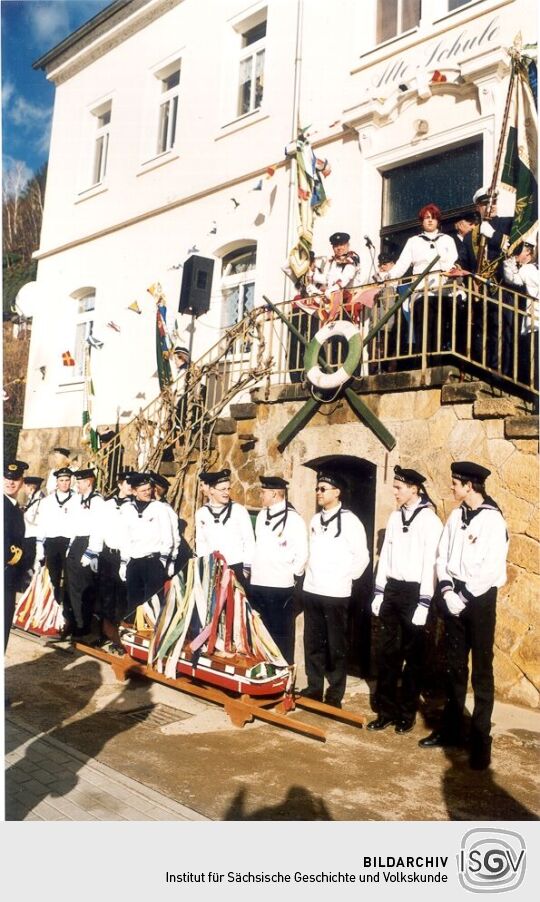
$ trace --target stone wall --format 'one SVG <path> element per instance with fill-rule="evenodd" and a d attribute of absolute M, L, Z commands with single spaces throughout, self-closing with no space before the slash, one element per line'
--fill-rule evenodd
<path fill-rule="evenodd" d="M 398 374 L 391 376 L 364 380 L 362 399 L 397 439 L 395 448 L 389 453 L 369 429 L 361 424 L 344 399 L 324 406 L 282 452 L 278 447 L 277 436 L 303 404 L 307 396 L 299 386 L 273 387 L 266 398 L 262 388 L 252 392 L 253 404 L 231 406 L 231 417 L 218 424 L 215 462 L 232 467 L 233 497 L 251 507 L 260 507 L 258 478 L 262 473 L 280 474 L 291 481 L 290 499 L 306 520 L 313 514 L 315 475 L 302 464 L 324 454 L 352 455 L 377 465 L 375 536 L 379 536 L 394 505 L 391 488 L 394 464 L 415 467 L 427 476 L 427 488 L 444 522 L 454 505 L 450 492 L 450 462 L 470 458 L 492 469 L 487 490 L 499 503 L 506 518 L 510 536 L 507 584 L 499 592 L 495 664 L 496 687 L 499 698 L 538 708 L 540 701 L 540 678 L 537 647 L 540 578 L 539 543 L 538 464 L 537 457 L 538 417 L 526 414 L 520 401 L 495 396 L 482 382 L 440 384 L 427 373 L 419 374 Z"/>

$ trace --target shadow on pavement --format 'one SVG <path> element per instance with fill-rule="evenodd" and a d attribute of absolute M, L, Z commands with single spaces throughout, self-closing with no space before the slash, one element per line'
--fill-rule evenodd
<path fill-rule="evenodd" d="M 450 820 L 538 820 L 539 818 L 496 783 L 491 769 L 480 771 L 471 770 L 468 764 L 468 753 L 465 749 L 447 748 L 443 751 L 450 765 L 444 773 L 442 779 L 442 791 Z"/>
<path fill-rule="evenodd" d="M 292 786 L 281 803 L 273 806 L 262 807 L 247 814 L 246 807 L 247 790 L 244 786 L 238 791 L 222 819 L 226 821 L 238 820 L 243 821 L 275 820 L 280 821 L 328 821 L 333 820 L 322 798 L 314 795 L 302 786 Z"/>

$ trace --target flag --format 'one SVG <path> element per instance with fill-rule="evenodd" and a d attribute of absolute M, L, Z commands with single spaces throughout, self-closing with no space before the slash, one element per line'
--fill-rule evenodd
<path fill-rule="evenodd" d="M 113 321 L 112 320 L 107 323 L 107 326 L 117 332 L 121 331 L 119 326 Z"/>
<path fill-rule="evenodd" d="M 167 310 L 163 293 L 159 295 L 161 303 L 156 303 L 156 347 L 157 371 L 160 388 L 161 391 L 172 382 L 172 372 L 169 358 L 172 345 L 167 331 L 166 320 Z"/>
<path fill-rule="evenodd" d="M 299 133 L 296 141 L 287 146 L 285 154 L 290 156 L 294 154 L 296 163 L 298 205 L 299 215 L 298 241 L 289 254 L 289 265 L 296 280 L 302 280 L 308 272 L 310 259 L 309 255 L 312 248 L 314 217 L 324 213 L 328 205 L 323 176 L 331 171 L 327 160 L 317 160 L 303 128 Z"/>
<path fill-rule="evenodd" d="M 520 242 L 530 240 L 537 227 L 538 211 L 537 188 L 538 123 L 536 101 L 536 63 L 525 55 L 516 53 L 513 58 L 514 87 L 512 92 L 501 177 L 501 183 L 515 193 L 515 210 L 507 253 L 511 253 Z"/>
<path fill-rule="evenodd" d="M 127 309 L 131 310 L 139 314 L 142 312 L 139 306 L 137 301 L 134 301 L 133 303 L 129 305 Z"/>
<path fill-rule="evenodd" d="M 75 366 L 76 362 L 69 351 L 67 351 L 62 354 L 62 359 L 64 367 L 65 366 Z"/>
<path fill-rule="evenodd" d="M 84 366 L 84 372 L 85 382 L 83 398 L 82 427 L 81 443 L 87 445 L 94 454 L 99 448 L 99 440 L 97 431 L 94 426 L 92 419 L 93 408 L 94 390 L 91 372 L 91 345 L 88 343 L 85 349 Z"/>

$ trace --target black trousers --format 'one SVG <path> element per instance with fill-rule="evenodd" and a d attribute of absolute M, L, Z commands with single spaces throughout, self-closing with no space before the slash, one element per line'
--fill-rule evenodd
<path fill-rule="evenodd" d="M 127 600 L 127 614 L 132 614 L 136 607 L 151 599 L 153 595 L 158 594 L 161 608 L 164 603 L 164 595 L 163 588 L 167 577 L 165 568 L 159 558 L 159 554 L 155 553 L 144 557 L 131 559 L 127 566 L 126 582 Z"/>
<path fill-rule="evenodd" d="M 45 559 L 49 573 L 54 592 L 55 599 L 59 605 L 64 606 L 64 614 L 70 607 L 65 579 L 66 557 L 69 544 L 69 538 L 60 536 L 59 537 L 47 538 L 44 543 Z"/>
<path fill-rule="evenodd" d="M 89 631 L 96 603 L 97 587 L 97 575 L 93 573 L 89 566 L 83 567 L 81 563 L 81 558 L 88 546 L 89 537 L 78 536 L 74 539 L 66 559 L 66 577 L 69 596 L 68 604 L 64 596 L 64 612 L 67 620 L 72 622 L 77 630 L 85 632 Z"/>
<path fill-rule="evenodd" d="M 291 665 L 294 661 L 295 629 L 294 604 L 294 587 L 273 587 L 250 585 L 250 599 L 252 606 L 260 615 L 265 625 L 286 661 Z"/>
<path fill-rule="evenodd" d="M 375 699 L 377 711 L 380 715 L 394 719 L 413 719 L 418 707 L 424 661 L 425 635 L 423 628 L 413 625 L 411 620 L 419 600 L 419 583 L 400 581 L 389 579 L 386 584 L 382 605 L 380 609 L 380 643 L 378 659 L 377 685 Z M 398 684 L 401 679 L 401 690 Z"/>
<path fill-rule="evenodd" d="M 341 702 L 346 686 L 346 664 L 348 611 L 350 603 L 350 597 L 343 598 L 324 596 L 304 591 L 304 645 L 305 665 L 309 691 L 322 697 L 325 675 L 328 681 L 326 697 L 330 703 Z"/>
<path fill-rule="evenodd" d="M 493 651 L 496 617 L 497 588 L 491 588 L 485 594 L 470 601 L 458 617 L 447 614 L 445 621 L 447 700 L 443 715 L 442 732 L 450 740 L 461 740 L 463 735 L 463 717 L 469 672 L 468 661 L 471 652 L 471 677 L 474 699 L 471 728 L 471 745 L 480 749 L 490 744 L 491 718 L 494 701 Z"/>
<path fill-rule="evenodd" d="M 113 624 L 118 625 L 125 615 L 127 602 L 126 584 L 119 577 L 120 552 L 104 545 L 99 561 L 98 582 L 98 613 L 101 620 L 105 619 Z"/>

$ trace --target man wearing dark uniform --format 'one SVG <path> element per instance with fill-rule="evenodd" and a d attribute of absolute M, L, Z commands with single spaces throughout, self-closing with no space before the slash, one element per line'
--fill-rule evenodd
<path fill-rule="evenodd" d="M 424 488 L 425 477 L 416 470 L 394 466 L 393 492 L 399 508 L 390 515 L 378 565 L 372 611 L 380 620 L 381 633 L 375 705 L 378 713 L 377 718 L 368 725 L 368 729 L 378 731 L 394 723 L 396 733 L 406 733 L 413 728 L 418 707 L 424 658 L 424 630 L 436 582 L 435 566 L 437 550 L 443 527 Z"/>
<path fill-rule="evenodd" d="M 470 739 L 470 761 L 472 769 L 486 769 L 491 761 L 491 717 L 494 701 L 493 653 L 496 613 L 497 589 L 505 584 L 508 535 L 505 520 L 496 502 L 486 494 L 485 482 L 491 471 L 473 462 L 465 461 L 451 464 L 452 494 L 460 506 L 451 513 L 443 531 L 439 547 L 436 567 L 445 610 L 445 636 L 447 659 L 447 700 L 443 714 L 441 729 L 433 732 L 418 744 L 423 748 L 461 744 L 463 740 L 463 717 L 468 680 L 468 656 L 472 654 L 472 683 L 474 698 Z"/>
<path fill-rule="evenodd" d="M 248 511 L 244 506 L 231 500 L 230 495 L 230 469 L 223 469 L 218 471 L 205 473 L 208 496 L 207 502 L 197 510 L 195 517 L 196 533 L 196 553 L 198 557 L 209 555 L 216 551 L 221 553 L 241 584 L 246 588 L 249 582 L 254 545 L 253 529 Z"/>
<path fill-rule="evenodd" d="M 310 521 L 309 556 L 303 588 L 304 606 L 304 648 L 306 673 L 308 684 L 302 694 L 322 702 L 325 675 L 328 683 L 325 699 L 326 703 L 340 708 L 346 685 L 347 625 L 353 580 L 361 578 L 370 560 L 364 526 L 354 514 L 342 506 L 341 497 L 346 485 L 339 475 L 326 471 L 317 473 L 317 504 L 321 509 Z"/>
<path fill-rule="evenodd" d="M 72 472 L 67 466 L 54 471 L 56 486 L 52 493 L 46 496 L 40 504 L 39 516 L 37 526 L 36 549 L 34 568 L 36 572 L 42 564 L 46 564 L 52 584 L 56 602 L 62 606 L 65 624 L 61 634 L 62 639 L 71 632 L 71 607 L 69 601 L 66 582 L 66 558 L 70 541 L 73 537 L 73 515 L 76 502 L 76 494 L 71 490 Z"/>
<path fill-rule="evenodd" d="M 79 638 L 88 634 L 91 629 L 92 618 L 96 604 L 98 562 L 98 551 L 90 547 L 90 536 L 94 534 L 104 501 L 101 495 L 95 490 L 95 471 L 91 468 L 76 470 L 75 477 L 78 496 L 73 504 L 72 513 L 73 520 L 72 535 L 66 561 L 66 571 L 70 608 L 68 615 L 66 633 L 70 628 L 73 636 Z"/>
<path fill-rule="evenodd" d="M 255 545 L 251 574 L 250 599 L 253 608 L 259 612 L 266 627 L 288 663 L 294 663 L 295 628 L 294 617 L 294 588 L 304 571 L 308 555 L 307 529 L 304 522 L 287 499 L 287 481 L 280 477 L 260 476 L 262 508 L 257 517 L 255 529 Z"/>
<path fill-rule="evenodd" d="M 24 558 L 24 546 L 25 528 L 24 515 L 17 502 L 17 496 L 23 484 L 23 473 L 29 468 L 26 462 L 15 460 L 7 463 L 4 468 L 4 630 L 4 649 L 6 649 L 15 611 L 16 593 L 21 589 L 27 563 Z"/>

